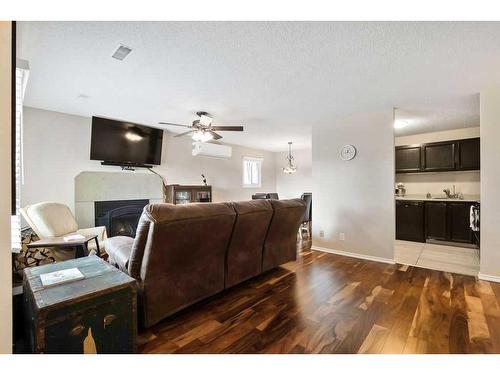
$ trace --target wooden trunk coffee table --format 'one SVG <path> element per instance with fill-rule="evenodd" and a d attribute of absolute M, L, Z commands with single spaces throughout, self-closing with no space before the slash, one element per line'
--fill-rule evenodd
<path fill-rule="evenodd" d="M 95 256 L 89 256 L 57 263 L 24 269 L 24 303 L 27 334 L 27 348 L 30 353 L 71 353 L 75 354 L 88 353 L 134 353 L 136 349 L 137 325 L 136 290 L 136 280 Z M 84 279 L 49 287 L 43 287 L 40 274 L 76 268 L 84 275 Z"/>
<path fill-rule="evenodd" d="M 27 248 L 55 248 L 64 250 L 65 249 L 75 249 L 75 258 L 80 258 L 88 255 L 88 243 L 94 239 L 96 244 L 97 250 L 97 254 L 100 254 L 100 250 L 97 235 L 86 235 L 81 239 L 69 241 L 65 241 L 64 238 L 65 236 L 58 237 L 54 237 L 43 239 L 27 244 Z"/>

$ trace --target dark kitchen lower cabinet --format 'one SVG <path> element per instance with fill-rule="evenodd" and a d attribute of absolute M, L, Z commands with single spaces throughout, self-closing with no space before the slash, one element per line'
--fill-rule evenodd
<path fill-rule="evenodd" d="M 400 240 L 414 241 L 421 242 L 425 242 L 424 227 L 424 201 L 406 201 L 398 200 L 396 203 L 396 238 Z"/>
<path fill-rule="evenodd" d="M 473 241 L 473 234 L 470 228 L 470 208 L 473 202 L 451 202 L 447 204 L 448 216 L 448 240 L 455 242 L 472 243 Z"/>
<path fill-rule="evenodd" d="M 447 238 L 447 202 L 425 202 L 425 218 L 426 238 L 431 239 L 441 240 L 445 241 Z"/>
<path fill-rule="evenodd" d="M 396 239 L 409 241 L 424 242 L 428 239 L 470 244 L 475 243 L 473 234 L 469 225 L 470 208 L 473 202 L 414 201 L 396 200 Z"/>

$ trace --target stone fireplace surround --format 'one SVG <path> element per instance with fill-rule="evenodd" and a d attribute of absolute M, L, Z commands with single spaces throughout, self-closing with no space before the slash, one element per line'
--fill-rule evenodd
<path fill-rule="evenodd" d="M 162 202 L 162 183 L 159 177 L 147 171 L 145 172 L 141 171 L 131 172 L 127 171 L 121 172 L 96 172 L 84 171 L 75 177 L 75 218 L 80 228 L 93 227 L 95 224 L 95 201 L 129 200 L 148 199 L 150 203 L 155 203 Z"/>

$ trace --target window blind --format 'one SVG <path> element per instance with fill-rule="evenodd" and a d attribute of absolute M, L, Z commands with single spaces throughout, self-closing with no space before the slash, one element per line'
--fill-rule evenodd
<path fill-rule="evenodd" d="M 13 252 L 19 252 L 21 248 L 21 220 L 19 210 L 21 203 L 20 194 L 21 186 L 24 181 L 23 169 L 22 148 L 23 144 L 22 140 L 23 136 L 22 128 L 23 120 L 23 100 L 28 74 L 26 69 L 16 68 L 16 96 L 16 115 L 15 138 L 15 171 L 14 169 L 15 177 L 16 200 L 15 205 L 16 209 L 15 214 L 11 218 L 11 244 Z"/>

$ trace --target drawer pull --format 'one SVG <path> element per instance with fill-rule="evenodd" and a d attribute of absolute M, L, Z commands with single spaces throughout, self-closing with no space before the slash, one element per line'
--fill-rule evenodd
<path fill-rule="evenodd" d="M 81 335 L 81 334 L 85 328 L 83 325 L 79 324 L 72 329 L 70 333 L 73 336 L 77 336 Z"/>
<path fill-rule="evenodd" d="M 116 316 L 112 314 L 108 314 L 110 315 L 106 315 L 103 320 L 104 324 L 104 328 L 105 328 L 111 324 L 116 318 Z"/>

